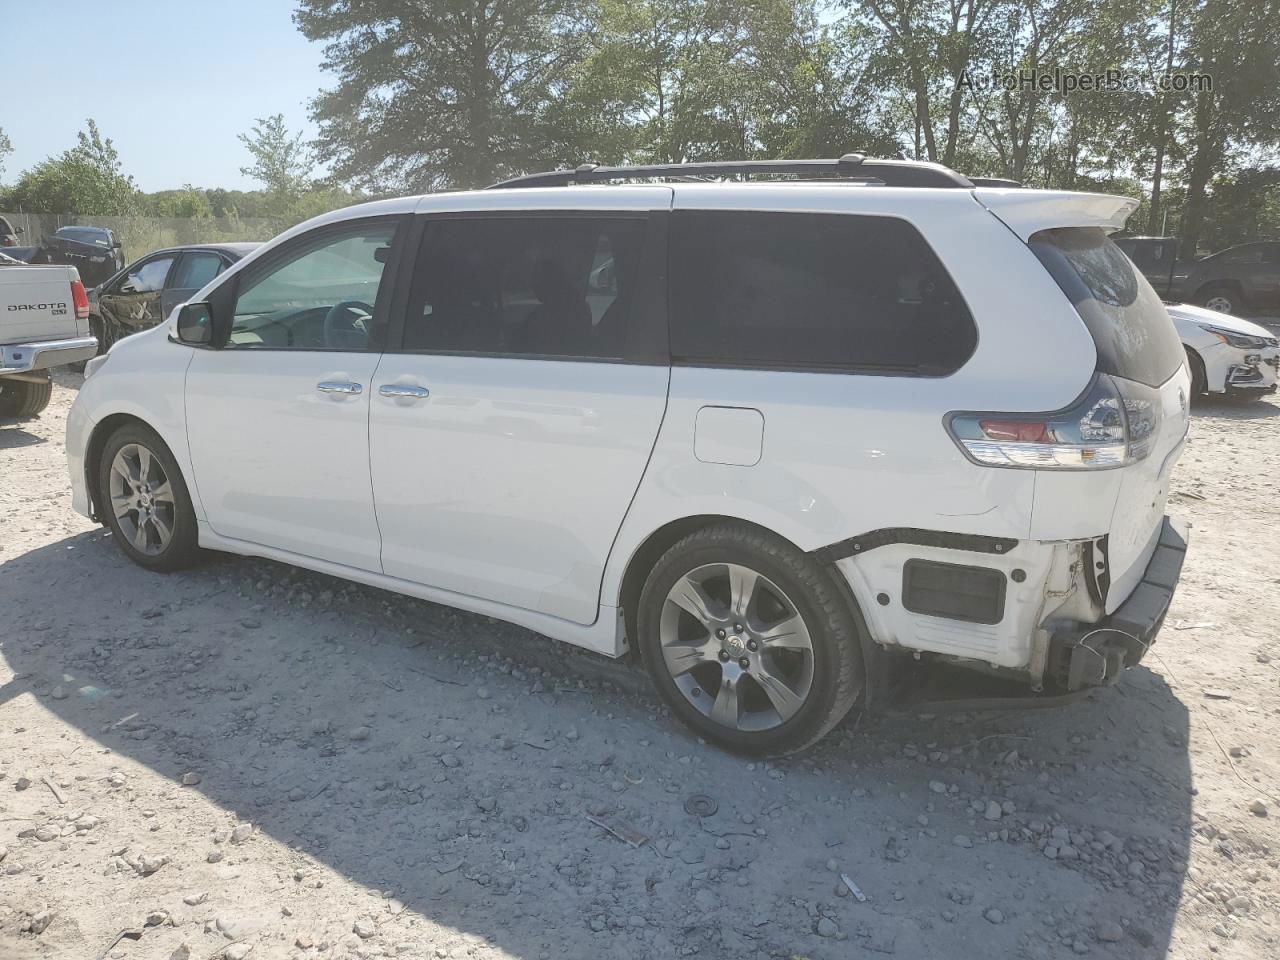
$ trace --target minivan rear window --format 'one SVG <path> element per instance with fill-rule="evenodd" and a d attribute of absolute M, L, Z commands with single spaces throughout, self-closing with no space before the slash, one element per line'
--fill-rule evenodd
<path fill-rule="evenodd" d="M 941 262 L 916 228 L 900 218 L 849 214 L 707 210 L 686 210 L 673 213 L 670 249 L 670 340 L 673 363 L 928 376 L 950 375 L 968 359 L 976 346 L 976 330 L 970 312 Z"/>
<path fill-rule="evenodd" d="M 1041 231 L 1031 236 L 1029 246 L 1079 313 L 1096 344 L 1099 371 L 1151 386 L 1159 386 L 1177 371 L 1186 354 L 1163 302 L 1123 251 L 1098 227 L 1068 227 Z"/>

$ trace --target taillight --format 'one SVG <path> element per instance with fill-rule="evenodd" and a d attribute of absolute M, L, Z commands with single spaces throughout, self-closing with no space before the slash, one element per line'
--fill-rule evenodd
<path fill-rule="evenodd" d="M 947 418 L 947 428 L 968 458 L 982 465 L 1021 468 L 1107 469 L 1121 466 L 1146 458 L 1160 419 L 1159 393 L 1145 386 L 1099 374 L 1079 401 L 1066 410 L 1046 414 L 954 413 Z"/>
<path fill-rule="evenodd" d="M 77 319 L 83 320 L 89 318 L 89 302 L 85 288 L 81 280 L 77 278 L 71 281 L 71 290 L 73 303 Z"/>

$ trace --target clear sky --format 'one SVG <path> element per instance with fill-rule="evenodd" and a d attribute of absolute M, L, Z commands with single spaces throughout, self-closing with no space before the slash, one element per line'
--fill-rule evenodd
<path fill-rule="evenodd" d="M 236 135 L 249 130 L 257 118 L 283 112 L 288 129 L 316 133 L 307 116 L 307 101 L 332 79 L 320 70 L 322 44 L 310 44 L 292 24 L 293 0 L 0 0 L 0 124 L 16 150 L 4 161 L 3 182 L 12 184 L 23 170 L 74 145 L 77 133 L 91 116 L 117 147 L 125 170 L 146 191 L 177 188 L 188 182 L 200 187 L 253 188 L 238 170 L 251 161 Z"/>

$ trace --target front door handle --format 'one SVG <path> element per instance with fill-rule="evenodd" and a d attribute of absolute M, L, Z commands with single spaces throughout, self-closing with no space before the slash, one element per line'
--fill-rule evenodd
<path fill-rule="evenodd" d="M 316 384 L 316 390 L 323 393 L 349 395 L 358 395 L 362 393 L 363 389 L 360 383 L 348 381 L 322 381 Z"/>
<path fill-rule="evenodd" d="M 424 399 L 430 395 L 430 391 L 424 387 L 410 384 L 390 383 L 380 386 L 379 393 L 382 397 L 395 398 Z"/>

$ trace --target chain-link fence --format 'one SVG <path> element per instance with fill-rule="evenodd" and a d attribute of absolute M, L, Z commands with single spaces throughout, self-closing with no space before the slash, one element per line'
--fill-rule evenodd
<path fill-rule="evenodd" d="M 189 218 L 123 217 L 90 217 L 65 214 L 35 214 L 0 210 L 1 215 L 22 232 L 18 235 L 18 246 L 38 247 L 43 238 L 66 226 L 93 226 L 111 229 L 121 244 L 126 261 L 132 261 L 157 249 L 185 244 L 268 240 L 288 224 L 263 218 L 213 217 Z"/>

